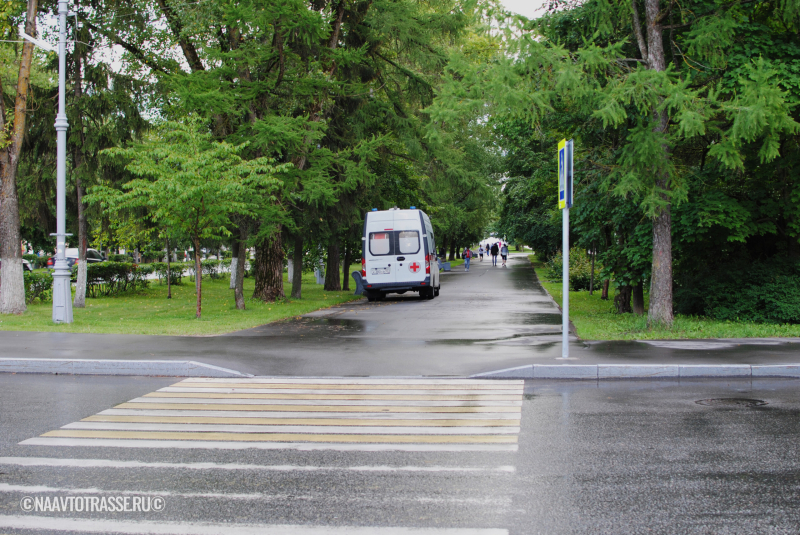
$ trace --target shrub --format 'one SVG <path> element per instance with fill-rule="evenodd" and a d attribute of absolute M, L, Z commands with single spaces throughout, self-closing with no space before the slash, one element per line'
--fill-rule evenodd
<path fill-rule="evenodd" d="M 224 260 L 205 260 L 201 261 L 201 267 L 203 276 L 208 276 L 213 279 L 221 278 L 224 268 L 230 268 L 231 263 L 231 259 L 226 259 Z"/>
<path fill-rule="evenodd" d="M 800 263 L 784 260 L 771 259 L 770 261 L 763 261 L 730 266 L 691 280 L 685 279 L 676 284 L 675 294 L 676 308 L 680 313 L 697 313 L 720 320 L 747 321 L 761 323 L 800 324 Z"/>
<path fill-rule="evenodd" d="M 87 295 L 91 297 L 116 295 L 124 292 L 142 289 L 147 287 L 148 283 L 146 276 L 153 272 L 153 268 L 147 265 L 140 265 L 124 262 L 102 262 L 87 264 Z M 77 272 L 76 265 L 73 269 L 73 277 Z"/>
<path fill-rule="evenodd" d="M 23 257 L 26 260 L 31 264 L 34 269 L 37 269 L 42 267 L 46 267 L 47 257 L 40 257 L 34 254 L 24 254 Z"/>
<path fill-rule="evenodd" d="M 569 259 L 570 263 L 569 275 L 570 281 L 570 290 L 574 291 L 589 290 L 591 279 L 591 269 L 592 271 L 591 256 L 584 250 L 574 246 L 570 251 Z M 545 265 L 549 272 L 549 277 L 554 280 L 562 280 L 563 261 L 562 254 L 559 250 L 556 254 L 552 255 Z M 595 262 L 595 282 L 597 282 L 597 275 L 602 268 L 599 263 Z"/>
<path fill-rule="evenodd" d="M 130 255 L 124 254 L 109 254 L 107 260 L 108 262 L 119 263 L 131 263 L 133 259 Z"/>
<path fill-rule="evenodd" d="M 37 298 L 42 302 L 48 301 L 52 298 L 53 278 L 51 272 L 30 272 L 26 271 L 24 274 L 24 285 L 25 289 L 26 303 L 30 304 Z"/>
<path fill-rule="evenodd" d="M 190 269 L 190 265 L 186 263 L 181 263 L 173 262 L 169 264 L 170 282 L 173 285 L 178 285 L 182 284 L 182 278 L 185 272 Z M 163 262 L 155 262 L 148 265 L 152 268 L 153 272 L 157 274 L 159 280 L 159 284 L 163 284 L 167 278 L 167 263 Z"/>

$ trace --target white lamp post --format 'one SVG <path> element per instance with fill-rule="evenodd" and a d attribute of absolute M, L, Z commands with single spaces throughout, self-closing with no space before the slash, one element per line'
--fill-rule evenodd
<path fill-rule="evenodd" d="M 65 256 L 66 241 L 65 224 L 66 153 L 66 134 L 68 123 L 65 111 L 66 40 L 66 21 L 68 13 L 67 0 L 59 0 L 58 4 L 59 22 L 59 42 L 58 46 L 59 60 L 59 87 L 58 112 L 55 123 L 57 134 L 57 230 L 56 234 L 57 242 L 53 281 L 53 309 L 52 318 L 54 323 L 73 323 L 70 271 Z M 54 51 L 51 46 L 28 35 L 23 32 L 22 37 L 47 50 Z"/>

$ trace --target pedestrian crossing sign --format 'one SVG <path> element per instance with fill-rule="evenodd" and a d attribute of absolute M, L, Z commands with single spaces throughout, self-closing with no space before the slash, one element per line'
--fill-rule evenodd
<path fill-rule="evenodd" d="M 559 187 L 559 197 L 558 199 L 559 209 L 571 208 L 573 201 L 573 140 L 568 141 L 565 139 L 559 142 L 558 149 L 558 165 Z"/>

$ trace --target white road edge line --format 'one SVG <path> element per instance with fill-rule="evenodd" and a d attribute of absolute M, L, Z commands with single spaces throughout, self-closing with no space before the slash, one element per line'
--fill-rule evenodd
<path fill-rule="evenodd" d="M 421 452 L 473 452 L 478 451 L 487 452 L 518 452 L 518 444 L 365 444 L 314 443 L 237 442 L 190 440 L 115 439 L 36 437 L 22 441 L 19 445 L 58 446 L 117 447 L 132 448 L 164 448 L 187 449 L 228 449 L 237 450 L 244 449 L 314 451 L 328 450 L 333 451 L 360 451 L 365 452 L 388 451 Z"/>
<path fill-rule="evenodd" d="M 23 466 L 34 466 L 76 468 L 108 468 L 127 469 L 144 468 L 167 469 L 208 470 L 259 470 L 264 471 L 287 472 L 343 471 L 364 472 L 410 472 L 503 473 L 513 473 L 517 470 L 514 466 L 504 465 L 489 467 L 433 466 L 418 466 L 408 465 L 400 466 L 378 465 L 346 466 L 281 465 L 263 465 L 232 463 L 197 462 L 191 463 L 175 463 L 132 461 L 96 459 L 58 458 L 24 457 L 0 457 L 0 465 Z"/>
<path fill-rule="evenodd" d="M 508 535 L 508 530 L 499 529 L 375 527 L 343 526 L 309 526 L 240 524 L 195 522 L 189 523 L 183 522 L 121 521 L 71 518 L 3 515 L 0 519 L 0 527 L 15 529 L 34 529 L 54 531 L 69 531 L 97 533 L 143 534 L 150 535 L 218 535 L 222 533 L 230 535 Z"/>
<path fill-rule="evenodd" d="M 123 496 L 127 495 L 190 499 L 198 498 L 209 499 L 265 501 L 322 500 L 325 496 L 286 494 L 242 493 L 194 493 L 176 492 L 165 490 L 154 491 L 101 489 L 97 488 L 60 488 L 37 485 L 32 486 L 4 484 L 0 483 L 0 493 L 21 493 L 25 495 L 50 493 L 58 493 Z M 469 498 L 412 496 L 414 497 L 392 497 L 391 502 L 439 503 L 444 504 L 466 504 L 484 506 L 509 506 L 513 501 L 508 497 L 496 499 L 484 497 Z M 360 496 L 347 499 L 354 502 L 379 502 L 379 500 Z"/>

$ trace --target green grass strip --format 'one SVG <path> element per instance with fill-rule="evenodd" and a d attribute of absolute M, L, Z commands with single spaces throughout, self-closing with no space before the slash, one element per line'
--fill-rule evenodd
<path fill-rule="evenodd" d="M 322 285 L 316 285 L 313 274 L 303 274 L 302 300 L 287 299 L 271 303 L 250 299 L 254 288 L 254 279 L 244 279 L 245 311 L 235 309 L 234 292 L 229 287 L 229 274 L 223 274 L 220 279 L 203 278 L 202 319 L 195 319 L 195 284 L 186 276 L 182 285 L 172 285 L 172 299 L 167 299 L 167 285 L 152 281 L 145 291 L 111 297 L 87 298 L 85 309 L 73 309 L 74 323 L 58 325 L 52 323 L 52 302 L 30 304 L 24 315 L 0 315 L 0 330 L 122 334 L 177 335 L 217 335 L 255 327 L 362 298 L 353 294 L 354 282 L 350 280 L 351 291 L 325 292 Z M 291 286 L 284 273 L 284 288 L 286 295 L 290 296 Z M 353 266 L 351 271 L 361 266 Z"/>
<path fill-rule="evenodd" d="M 647 324 L 646 315 L 640 316 L 630 313 L 618 314 L 613 303 L 614 295 L 613 286 L 609 292 L 609 300 L 601 300 L 601 281 L 596 281 L 597 288 L 591 297 L 588 291 L 569 291 L 570 319 L 575 326 L 579 337 L 586 340 L 640 340 L 734 338 L 800 337 L 800 325 L 723 321 L 696 316 L 676 315 L 672 329 L 650 328 Z M 562 281 L 551 279 L 546 267 L 533 255 L 529 255 L 540 283 L 560 306 L 562 298 Z M 648 305 L 649 297 L 645 292 L 645 305 Z"/>

